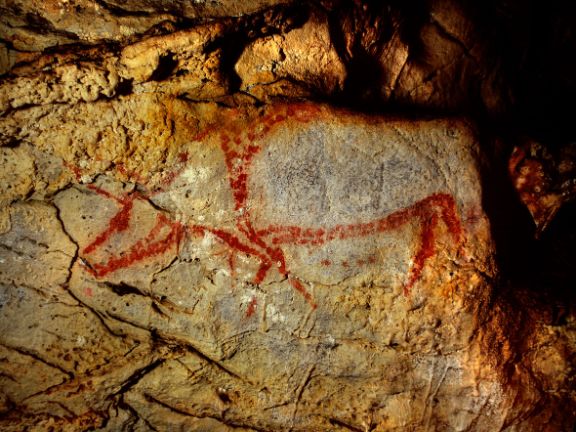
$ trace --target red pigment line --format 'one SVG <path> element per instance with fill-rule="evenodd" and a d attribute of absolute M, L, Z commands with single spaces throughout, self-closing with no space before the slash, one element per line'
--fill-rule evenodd
<path fill-rule="evenodd" d="M 227 167 L 229 172 L 230 186 L 232 188 L 237 210 L 244 206 L 248 196 L 247 185 L 248 176 L 246 171 L 253 158 L 260 150 L 260 146 L 250 145 L 246 146 L 243 153 L 231 149 L 229 143 L 233 142 L 240 147 L 242 146 L 242 138 L 238 135 L 232 140 L 227 136 L 225 132 L 221 132 L 220 135 L 222 149 L 224 153 Z M 285 121 L 289 116 L 294 117 L 297 121 L 306 122 L 310 121 L 319 111 L 319 109 L 305 104 L 288 106 L 286 115 L 279 113 L 265 115 L 259 123 L 264 125 L 263 130 L 257 136 L 254 132 L 254 126 L 248 131 L 247 136 L 250 142 L 265 137 L 272 129 L 276 125 Z M 203 131 L 192 137 L 192 141 L 201 141 L 209 135 L 223 126 L 220 124 L 215 124 L 208 127 Z M 178 176 L 183 172 L 182 168 L 168 174 L 162 181 L 162 186 L 165 187 L 173 183 Z M 179 162 L 184 163 L 188 162 L 188 154 L 183 152 L 178 155 Z M 237 159 L 245 163 L 238 167 L 234 167 L 234 160 Z M 70 169 L 76 169 L 75 173 L 78 179 L 81 174 L 78 168 L 72 167 Z M 126 173 L 125 167 L 119 168 L 120 173 Z M 238 118 L 238 113 L 234 116 Z"/>
<path fill-rule="evenodd" d="M 452 196 L 445 194 L 435 194 L 433 196 L 440 206 L 442 219 L 446 225 L 453 238 L 456 242 L 460 242 L 462 234 L 462 230 L 461 226 L 460 219 L 457 215 L 456 204 Z"/>
<path fill-rule="evenodd" d="M 263 240 L 270 235 L 272 244 L 280 244 L 321 245 L 331 240 L 361 237 L 395 229 L 410 221 L 414 217 L 418 217 L 421 221 L 427 218 L 428 222 L 422 223 L 421 246 L 415 258 L 415 262 L 405 291 L 407 292 L 420 275 L 425 261 L 434 254 L 434 232 L 439 216 L 444 220 L 449 232 L 457 239 L 460 235 L 460 222 L 456 214 L 454 201 L 451 196 L 444 194 L 434 194 L 408 208 L 399 211 L 380 219 L 366 223 L 342 225 L 338 225 L 328 230 L 296 227 L 272 227 L 257 231 L 252 227 L 247 212 L 237 223 L 237 227 L 251 244 L 246 244 L 240 241 L 238 237 L 225 231 L 201 226 L 192 226 L 188 228 L 191 233 L 200 234 L 209 231 L 234 250 L 257 257 L 261 263 L 255 278 L 256 283 L 262 282 L 272 266 L 272 262 L 279 263 L 279 272 L 284 275 L 288 274 L 282 249 L 272 247 Z M 260 151 L 260 147 L 252 144 L 243 146 L 243 141 L 240 135 L 231 138 L 224 132 L 220 132 L 221 148 L 224 154 L 231 189 L 234 197 L 236 210 L 244 207 L 248 196 L 248 169 L 255 155 Z M 286 120 L 286 115 L 292 117 L 297 121 L 306 122 L 313 120 L 319 112 L 317 108 L 307 105 L 287 106 L 286 114 L 272 113 L 263 117 L 260 123 L 263 127 L 259 133 L 255 133 L 255 127 L 250 128 L 246 134 L 249 142 L 262 138 L 271 131 L 274 126 Z M 291 285 L 305 296 L 309 303 L 313 300 L 299 281 L 291 279 Z M 156 254 L 156 246 L 171 240 L 174 230 L 169 235 L 164 241 L 149 244 L 145 253 Z M 160 232 L 161 225 L 150 232 L 145 241 L 151 242 Z M 195 138 L 202 139 L 215 128 L 209 128 Z M 125 261 L 137 258 L 132 248 Z M 179 157 L 181 163 L 187 162 L 187 154 L 181 153 Z M 235 271 L 232 253 L 229 259 L 231 271 Z M 171 182 L 181 171 L 176 171 L 166 181 Z M 125 208 L 126 202 L 118 200 Z M 373 256 L 368 262 L 376 262 Z M 119 260 L 109 262 L 108 266 Z"/>
<path fill-rule="evenodd" d="M 229 143 L 230 139 L 226 134 L 222 133 L 220 135 L 220 146 L 225 158 L 225 162 L 230 176 L 234 169 L 233 160 L 238 158 L 238 153 L 230 149 Z"/>
<path fill-rule="evenodd" d="M 258 284 L 262 283 L 268 273 L 273 264 L 269 261 L 263 261 L 260 266 L 256 275 L 254 279 L 254 284 Z"/>
<path fill-rule="evenodd" d="M 251 255 L 257 257 L 261 263 L 255 278 L 255 283 L 261 283 L 272 266 L 272 264 L 268 256 L 253 247 L 242 242 L 234 235 L 223 230 L 195 225 L 188 228 L 194 234 L 202 235 L 206 232 L 210 232 L 226 244 L 233 250 Z"/>
<path fill-rule="evenodd" d="M 235 256 L 234 254 L 231 250 L 228 256 L 228 262 L 230 269 L 232 284 L 232 288 L 235 288 L 235 280 L 236 276 L 235 265 Z"/>
<path fill-rule="evenodd" d="M 178 222 L 173 222 L 169 219 L 164 214 L 160 213 L 157 216 L 155 225 L 150 231 L 145 238 L 143 242 L 151 242 L 160 235 L 161 229 L 167 226 L 173 227 Z"/>
<path fill-rule="evenodd" d="M 170 222 L 164 215 L 160 215 L 155 226 L 144 239 L 139 241 L 120 257 L 113 257 L 104 265 L 94 265 L 94 272 L 98 277 L 133 264 L 148 257 L 162 253 L 175 243 L 179 243 L 184 231 L 180 224 Z M 255 256 L 262 262 L 255 278 L 256 283 L 261 283 L 272 266 L 272 261 L 278 263 L 280 274 L 287 275 L 285 259 L 282 250 L 268 246 L 257 231 L 253 229 L 248 219 L 245 219 L 245 229 L 240 229 L 252 244 L 263 250 L 262 252 L 251 246 L 243 243 L 235 236 L 225 231 L 198 226 L 193 226 L 188 228 L 191 233 L 198 234 L 203 233 L 207 230 L 216 236 L 234 250 Z M 238 135 L 232 140 L 223 131 L 220 135 L 222 150 L 224 154 L 231 188 L 233 193 L 237 210 L 245 206 L 248 195 L 248 177 L 247 170 L 254 157 L 260 150 L 260 146 L 249 144 L 239 151 L 231 148 L 229 143 L 233 142 L 238 147 L 242 147 L 242 139 Z M 103 189 L 93 186 L 89 188 L 102 195 L 118 202 L 123 208 L 111 219 L 106 230 L 84 249 L 84 253 L 91 253 L 110 238 L 113 233 L 125 231 L 129 227 L 133 202 L 136 197 L 118 198 Z M 286 120 L 286 114 L 272 113 L 263 118 L 261 124 L 265 125 L 257 136 L 252 127 L 247 134 L 250 141 L 263 137 L 271 131 L 274 126 Z M 288 115 L 293 116 L 299 121 L 310 121 L 319 110 L 307 105 L 288 107 Z M 309 229 L 304 234 L 305 238 L 299 243 L 322 244 L 318 239 L 325 234 L 320 230 L 314 231 Z M 169 184 L 182 172 L 183 168 L 169 174 L 163 182 L 164 185 Z M 170 226 L 171 230 L 165 239 L 153 242 L 165 226 Z M 194 139 L 201 140 L 216 129 L 216 124 L 197 135 Z M 293 283 L 309 302 L 311 298 L 299 281 Z M 177 156 L 182 165 L 188 161 L 188 154 L 183 152 Z M 230 259 L 232 272 L 234 270 L 233 255 Z M 126 172 L 125 167 L 119 167 L 120 172 Z M 81 174 L 77 168 L 76 175 Z"/>
<path fill-rule="evenodd" d="M 259 238 L 273 235 L 272 244 L 279 244 L 320 245 L 332 240 L 363 237 L 377 233 L 394 230 L 407 223 L 416 216 L 421 222 L 421 245 L 414 259 L 414 263 L 410 271 L 410 275 L 404 289 L 406 296 L 421 274 L 425 263 L 435 252 L 435 229 L 440 219 L 444 222 L 449 232 L 457 243 L 461 241 L 461 227 L 460 220 L 457 214 L 455 201 L 452 196 L 442 193 L 437 193 L 430 196 L 405 209 L 400 210 L 385 217 L 371 222 L 345 225 L 338 225 L 325 231 L 320 229 L 315 230 L 292 226 L 285 227 L 279 226 L 271 226 L 258 232 Z M 376 258 L 370 257 L 369 262 L 374 263 Z M 349 266 L 348 262 L 342 262 L 343 267 Z"/>
<path fill-rule="evenodd" d="M 419 250 L 414 258 L 414 262 L 410 271 L 410 275 L 408 280 L 404 287 L 404 293 L 407 297 L 414 283 L 420 278 L 426 260 L 434 255 L 435 251 L 435 228 L 438 222 L 438 218 L 437 214 L 432 214 L 429 219 L 425 220 L 422 224 L 421 238 L 421 242 Z"/>
<path fill-rule="evenodd" d="M 220 145 L 225 157 L 225 161 L 228 171 L 229 182 L 234 196 L 236 211 L 244 207 L 249 194 L 247 185 L 248 179 L 248 175 L 247 170 L 255 155 L 260 151 L 260 147 L 252 144 L 246 145 L 242 150 L 243 139 L 238 135 L 232 139 L 224 132 L 220 132 Z M 247 136 L 250 143 L 262 138 L 268 134 L 274 126 L 286 120 L 286 115 L 278 113 L 275 114 L 271 113 L 263 117 L 259 123 L 264 128 L 257 134 L 254 132 L 255 126 L 249 129 Z M 297 106 L 289 109 L 292 114 L 298 121 L 308 121 L 319 111 L 307 105 Z M 235 143 L 237 150 L 231 148 L 231 143 Z M 235 166 L 236 161 L 240 162 L 240 166 Z"/>
<path fill-rule="evenodd" d="M 234 250 L 248 254 L 257 257 L 261 263 L 258 271 L 255 277 L 255 283 L 261 283 L 264 279 L 272 265 L 272 264 L 268 256 L 251 246 L 243 243 L 234 235 L 223 230 L 203 227 L 194 227 L 194 232 L 201 233 L 208 231 L 216 236 Z M 285 265 L 280 269 L 284 271 Z"/>
<path fill-rule="evenodd" d="M 255 155 L 257 155 L 261 148 L 260 146 L 253 145 L 249 145 L 245 148 L 245 152 L 242 155 L 242 159 L 247 163 L 251 162 Z"/>
<path fill-rule="evenodd" d="M 239 209 L 244 207 L 248 196 L 247 187 L 247 183 L 248 177 L 246 173 L 242 172 L 235 177 L 230 177 L 230 185 L 232 189 L 235 202 L 235 210 L 239 210 Z"/>
<path fill-rule="evenodd" d="M 286 239 L 287 242 L 290 239 L 296 239 L 302 237 L 302 228 L 297 226 L 279 226 L 273 225 L 263 229 L 257 231 L 258 236 L 263 237 L 267 237 L 273 234 L 281 234 L 273 239 L 273 243 L 275 238 L 282 239 Z M 277 241 L 277 243 L 282 243 L 286 241 Z"/>
<path fill-rule="evenodd" d="M 113 200 L 121 204 L 124 200 L 115 196 L 109 192 L 101 188 L 91 184 L 87 186 L 87 188 L 98 194 L 107 198 L 111 200 Z"/>
<path fill-rule="evenodd" d="M 460 222 L 455 210 L 455 204 L 453 198 L 446 194 L 434 194 L 405 209 L 400 210 L 385 217 L 369 222 L 344 225 L 337 225 L 327 230 L 306 228 L 295 226 L 271 226 L 257 232 L 260 237 L 274 235 L 271 240 L 273 244 L 278 244 L 321 245 L 336 239 L 343 240 L 353 238 L 364 237 L 378 233 L 394 230 L 407 223 L 415 217 L 421 218 L 429 214 L 432 209 L 438 208 L 444 222 L 455 239 L 459 238 L 461 233 Z"/>
<path fill-rule="evenodd" d="M 221 141 L 221 148 L 224 154 L 228 173 L 229 182 L 233 193 L 235 204 L 235 209 L 238 210 L 243 206 L 247 197 L 247 191 L 246 186 L 247 176 L 243 169 L 243 166 L 237 167 L 234 166 L 234 160 L 240 160 L 240 155 L 235 151 L 230 149 L 229 143 L 230 139 L 228 136 L 222 133 L 220 137 Z"/>
<path fill-rule="evenodd" d="M 247 308 L 245 317 L 248 318 L 249 318 L 255 313 L 257 306 L 257 298 L 253 296 Z"/>
<path fill-rule="evenodd" d="M 208 228 L 204 226 L 198 225 L 187 225 L 187 230 L 191 235 L 195 235 L 200 236 L 204 235 Z"/>
<path fill-rule="evenodd" d="M 321 245 L 333 240 L 338 239 L 343 240 L 351 238 L 365 237 L 380 232 L 389 231 L 397 228 L 408 221 L 413 212 L 411 208 L 394 213 L 384 218 L 372 222 L 343 225 L 337 225 L 327 230 L 319 229 L 303 229 L 299 227 L 290 226 L 286 227 L 272 226 L 260 231 L 260 235 L 265 236 L 276 233 L 280 233 L 280 235 L 274 236 L 271 240 L 273 244 L 280 244 Z"/>
<path fill-rule="evenodd" d="M 308 244 L 315 245 L 321 245 L 333 240 L 338 239 L 342 240 L 350 238 L 364 237 L 375 233 L 389 231 L 395 229 L 408 222 L 415 212 L 413 207 L 396 212 L 381 219 L 370 222 L 344 225 L 337 225 L 327 230 L 319 229 L 305 229 L 295 226 L 271 226 L 263 230 L 258 231 L 260 236 L 268 236 L 272 234 L 280 234 L 271 238 L 273 244 L 297 244 L 304 245 Z"/>
<path fill-rule="evenodd" d="M 238 227 L 246 236 L 250 242 L 258 246 L 264 250 L 266 254 L 272 261 L 278 265 L 278 270 L 281 275 L 285 275 L 287 274 L 285 258 L 281 249 L 277 248 L 272 248 L 268 245 L 263 240 L 252 226 L 251 223 L 246 214 L 244 218 L 238 221 Z M 261 268 L 255 279 L 255 283 L 261 283 L 263 280 L 268 270 Z M 245 225 L 241 225 L 243 221 Z"/>
<path fill-rule="evenodd" d="M 131 247 L 126 254 L 110 258 L 106 264 L 97 264 L 93 265 L 94 273 L 97 277 L 102 277 L 123 268 L 127 268 L 135 263 L 153 256 L 159 255 L 169 250 L 172 246 L 180 243 L 185 231 L 182 225 L 176 222 L 171 222 L 165 215 L 161 214 L 157 218 L 157 223 L 148 234 L 145 239 L 139 241 Z M 170 226 L 170 231 L 163 240 L 153 241 L 164 227 Z"/>
<path fill-rule="evenodd" d="M 270 249 L 260 237 L 255 234 L 248 220 L 244 219 L 245 220 L 238 220 L 237 225 L 239 229 L 247 238 L 251 243 L 263 249 L 266 255 L 265 258 L 261 259 L 261 264 L 254 279 L 254 283 L 259 284 L 264 280 L 268 272 L 272 266 L 271 260 L 274 261 L 274 253 L 271 254 Z M 284 270 L 285 265 L 283 255 L 280 258 L 282 265 L 282 270 Z M 241 223 L 244 222 L 244 227 Z"/>
<path fill-rule="evenodd" d="M 114 233 L 125 231 L 129 226 L 133 205 L 134 197 L 122 201 L 122 207 L 118 213 L 113 217 L 112 217 L 108 223 L 108 227 L 102 232 L 88 245 L 84 248 L 83 253 L 86 254 L 90 254 L 109 239 Z"/>
<path fill-rule="evenodd" d="M 250 246 L 243 243 L 234 235 L 223 230 L 211 228 L 202 228 L 205 230 L 213 234 L 227 244 L 232 248 L 236 250 L 250 255 L 255 256 L 262 261 L 268 261 L 266 256 L 262 253 L 256 249 Z"/>
<path fill-rule="evenodd" d="M 292 286 L 299 292 L 300 292 L 305 299 L 310 305 L 313 309 L 317 309 L 317 305 L 313 300 L 313 299 L 311 295 L 302 284 L 299 280 L 291 278 L 289 278 L 289 281 Z"/>
<path fill-rule="evenodd" d="M 222 132 L 220 136 L 221 144 L 221 148 L 225 157 L 225 162 L 227 167 L 230 186 L 233 192 L 235 203 L 235 209 L 238 210 L 244 206 L 248 196 L 248 189 L 247 185 L 248 179 L 248 175 L 246 171 L 254 156 L 260 151 L 260 147 L 253 145 L 246 146 L 241 153 L 230 148 L 230 138 Z M 238 146 L 242 145 L 239 137 L 236 137 L 234 141 Z M 236 167 L 235 162 L 241 163 Z"/>
<path fill-rule="evenodd" d="M 316 118 L 321 109 L 305 104 L 292 104 L 277 109 L 284 109 L 285 113 L 272 112 L 263 116 L 260 120 L 257 125 L 250 128 L 247 134 L 248 139 L 251 141 L 262 139 L 274 129 L 276 125 L 283 122 L 289 118 L 293 118 L 297 121 L 304 123 L 309 122 L 315 118 Z M 261 126 L 263 128 L 258 132 L 255 130 L 257 126 Z"/>

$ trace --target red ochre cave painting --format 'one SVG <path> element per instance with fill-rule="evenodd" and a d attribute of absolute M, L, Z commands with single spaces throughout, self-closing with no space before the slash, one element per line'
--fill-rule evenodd
<path fill-rule="evenodd" d="M 256 124 L 244 130 L 240 128 L 213 127 L 199 138 L 215 133 L 225 158 L 229 183 L 234 199 L 236 213 L 235 228 L 231 230 L 195 224 L 183 224 L 173 220 L 163 213 L 158 214 L 154 225 L 144 238 L 119 253 L 109 255 L 104 263 L 91 263 L 94 253 L 105 245 L 113 236 L 122 234 L 130 228 L 135 200 L 146 200 L 150 197 L 138 192 L 116 196 L 94 185 L 87 186 L 96 193 L 117 203 L 119 210 L 108 222 L 106 229 L 99 233 L 80 253 L 92 275 L 99 278 L 152 257 L 164 254 L 173 249 L 177 250 L 185 236 L 202 237 L 208 233 L 217 238 L 230 252 L 228 261 L 233 279 L 235 275 L 235 254 L 246 254 L 256 259 L 260 263 L 252 282 L 260 285 L 273 268 L 291 284 L 314 309 L 317 305 L 302 282 L 290 274 L 282 247 L 286 245 L 298 245 L 310 247 L 320 246 L 332 241 L 366 237 L 395 230 L 416 220 L 420 227 L 419 245 L 404 286 L 404 294 L 408 295 L 412 287 L 421 275 L 426 261 L 434 255 L 438 223 L 442 221 L 448 232 L 456 244 L 460 244 L 462 233 L 453 196 L 445 193 L 435 193 L 410 206 L 378 219 L 363 223 L 342 224 L 327 228 L 312 228 L 274 225 L 263 228 L 253 226 L 247 202 L 249 195 L 249 169 L 254 157 L 262 150 L 258 142 L 288 118 L 305 123 L 317 118 L 318 108 L 303 104 L 276 108 L 273 113 L 265 116 Z M 247 306 L 246 317 L 252 317 L 257 307 L 257 301 L 254 296 Z M 164 183 L 165 187 L 172 183 L 181 172 L 181 168 L 168 176 Z M 183 164 L 188 160 L 187 154 L 181 153 L 178 160 Z M 371 257 L 364 261 L 358 261 L 358 264 L 375 263 L 375 258 Z M 322 260 L 321 266 L 333 265 L 329 260 Z"/>
<path fill-rule="evenodd" d="M 185 227 L 181 224 L 172 220 L 163 213 L 159 213 L 156 217 L 155 224 L 145 237 L 134 244 L 126 250 L 117 255 L 111 255 L 104 264 L 100 263 L 91 264 L 88 268 L 93 275 L 100 278 L 120 269 L 129 267 L 135 263 L 154 256 L 163 254 L 180 243 L 185 234 Z M 119 197 L 115 196 L 103 189 L 90 184 L 88 188 L 105 197 L 118 203 L 120 209 L 108 222 L 107 228 L 95 237 L 93 241 L 82 249 L 82 256 L 87 257 L 104 245 L 113 235 L 129 230 L 134 202 L 136 199 L 147 200 L 144 196 L 137 193 L 129 194 Z"/>

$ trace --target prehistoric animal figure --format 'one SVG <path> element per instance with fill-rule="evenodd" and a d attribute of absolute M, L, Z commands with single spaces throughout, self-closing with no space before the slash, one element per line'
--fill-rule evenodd
<path fill-rule="evenodd" d="M 249 255 L 260 263 L 252 282 L 260 285 L 272 269 L 289 280 L 290 284 L 305 298 L 312 307 L 316 307 L 312 297 L 301 282 L 290 273 L 283 247 L 290 246 L 318 247 L 333 241 L 362 238 L 393 231 L 415 220 L 420 227 L 419 243 L 404 285 L 404 293 L 408 295 L 412 287 L 421 275 L 426 261 L 435 254 L 436 235 L 439 222 L 443 223 L 455 244 L 459 244 L 462 236 L 460 223 L 454 198 L 448 193 L 436 192 L 410 205 L 382 216 L 363 222 L 335 224 L 331 226 L 307 226 L 279 224 L 256 226 L 249 204 L 251 165 L 262 149 L 260 141 L 287 118 L 293 118 L 306 124 L 314 119 L 315 112 L 309 105 L 285 107 L 284 112 L 277 112 L 263 117 L 260 123 L 232 136 L 225 128 L 216 129 L 215 133 L 224 156 L 229 184 L 234 201 L 235 220 L 233 229 L 194 223 L 184 223 L 173 220 L 164 213 L 158 212 L 155 224 L 146 235 L 126 250 L 120 250 L 110 254 L 104 262 L 92 262 L 91 255 L 106 244 L 112 236 L 119 235 L 129 228 L 135 200 L 149 200 L 150 196 L 140 192 L 116 196 L 102 188 L 92 185 L 87 187 L 107 199 L 115 201 L 119 207 L 118 212 L 109 220 L 107 228 L 94 237 L 92 241 L 81 250 L 81 256 L 90 272 L 97 278 L 102 278 L 111 273 L 151 257 L 166 253 L 179 245 L 186 236 L 195 237 L 211 234 L 230 250 L 229 264 L 233 271 L 235 254 Z M 169 175 L 169 184 L 175 180 L 179 173 Z M 184 153 L 180 159 L 183 164 L 189 160 Z M 326 259 L 324 265 L 331 265 Z"/>

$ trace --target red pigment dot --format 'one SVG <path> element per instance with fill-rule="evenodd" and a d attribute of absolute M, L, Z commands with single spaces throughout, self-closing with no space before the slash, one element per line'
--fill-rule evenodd
<path fill-rule="evenodd" d="M 257 298 L 253 296 L 247 308 L 246 313 L 246 318 L 250 318 L 255 312 L 257 307 Z"/>

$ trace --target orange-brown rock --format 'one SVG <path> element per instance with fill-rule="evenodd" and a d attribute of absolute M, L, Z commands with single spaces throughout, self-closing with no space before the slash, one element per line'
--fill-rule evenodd
<path fill-rule="evenodd" d="M 499 46 L 522 46 L 522 42 L 504 41 L 490 25 L 513 5 L 478 5 L 452 0 L 416 2 L 408 7 L 398 2 L 323 0 L 309 4 L 272 0 L 239 2 L 177 1 L 60 0 L 56 1 L 8 1 L 0 6 L 0 259 L 0 426 L 1 430 L 210 431 L 571 431 L 576 421 L 575 365 L 576 325 L 573 296 L 564 287 L 572 287 L 571 257 L 570 204 L 574 194 L 573 146 L 564 145 L 554 152 L 532 137 L 513 151 L 508 138 L 492 139 L 494 130 L 503 131 L 517 112 L 508 112 L 522 88 L 507 80 L 517 61 L 499 56 Z M 533 228 L 523 231 L 522 202 L 531 212 L 541 238 L 532 241 Z"/>

